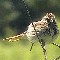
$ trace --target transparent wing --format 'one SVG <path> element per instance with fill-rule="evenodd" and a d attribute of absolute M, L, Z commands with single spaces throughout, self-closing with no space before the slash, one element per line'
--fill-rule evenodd
<path fill-rule="evenodd" d="M 2 40 L 8 40 L 6 41 L 12 42 L 21 40 L 26 34 L 25 31 L 24 33 L 14 36 L 5 38 Z"/>

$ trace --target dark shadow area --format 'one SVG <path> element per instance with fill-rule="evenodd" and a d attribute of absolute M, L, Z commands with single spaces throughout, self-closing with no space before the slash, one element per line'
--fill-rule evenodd
<path fill-rule="evenodd" d="M 27 27 L 32 21 L 37 21 L 37 18 L 39 21 L 43 15 L 44 16 L 45 13 L 47 13 L 47 12 L 51 12 L 57 15 L 55 15 L 59 17 L 60 16 L 60 4 L 59 3 L 60 3 L 60 1 L 57 1 L 57 0 L 54 1 L 51 1 L 51 0 L 33 0 L 34 1 L 33 4 L 31 4 L 32 3 L 32 0 L 31 1 L 29 0 L 30 2 L 27 1 L 27 0 L 24 1 L 25 1 L 31 16 L 32 20 L 31 21 L 27 13 L 26 7 L 24 6 L 24 3 L 22 2 L 22 0 L 0 0 L 0 36 L 4 36 L 5 34 L 4 32 L 6 32 L 4 31 L 5 28 L 10 27 L 13 30 L 16 29 L 17 30 L 17 33 L 21 33 L 24 32 L 25 30 L 27 30 Z M 34 5 L 33 4 L 34 4 Z"/>

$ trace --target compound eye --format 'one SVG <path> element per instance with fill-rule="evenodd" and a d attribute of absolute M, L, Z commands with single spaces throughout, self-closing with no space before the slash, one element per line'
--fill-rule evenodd
<path fill-rule="evenodd" d="M 49 24 L 50 20 L 50 19 L 46 18 L 46 19 Z"/>

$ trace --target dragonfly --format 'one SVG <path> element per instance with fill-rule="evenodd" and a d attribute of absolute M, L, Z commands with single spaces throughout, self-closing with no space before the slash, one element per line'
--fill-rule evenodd
<path fill-rule="evenodd" d="M 60 48 L 60 45 L 59 45 L 55 43 L 54 44 L 54 40 L 58 37 L 59 33 L 58 24 L 57 26 L 55 15 L 52 13 L 46 13 L 46 15 L 44 15 L 42 19 L 38 21 L 30 23 L 27 30 L 24 32 L 15 36 L 9 37 L 8 37 L 2 40 L 6 40 L 10 42 L 22 40 L 23 37 L 26 36 L 28 40 L 32 43 L 30 50 L 31 51 L 33 46 L 36 41 L 36 40 L 40 43 L 43 50 L 44 56 L 45 58 L 43 59 L 47 60 L 46 50 L 45 45 L 48 44 L 52 44 Z M 28 15 L 30 19 L 31 21 L 32 19 L 30 15 L 29 10 L 28 10 L 24 0 L 22 0 L 26 9 Z M 60 57 L 59 55 L 58 57 L 53 60 L 58 60 Z"/>

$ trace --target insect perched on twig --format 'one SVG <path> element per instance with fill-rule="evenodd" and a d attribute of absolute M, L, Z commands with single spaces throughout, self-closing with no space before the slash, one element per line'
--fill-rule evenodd
<path fill-rule="evenodd" d="M 12 41 L 16 41 L 20 40 L 21 39 L 25 36 L 26 36 L 28 40 L 32 43 L 32 45 L 30 49 L 30 51 L 31 51 L 35 41 L 37 40 L 41 45 L 41 47 L 42 47 L 45 58 L 45 60 L 47 60 L 46 50 L 45 45 L 49 43 L 50 44 L 52 44 L 60 48 L 60 45 L 59 45 L 55 43 L 53 43 L 54 41 L 57 37 L 59 33 L 58 27 L 56 22 L 55 15 L 52 13 L 48 13 L 39 21 L 30 23 L 30 25 L 28 27 L 27 31 L 26 31 L 21 34 L 11 37 L 9 37 L 2 40 L 8 40 L 9 42 Z M 24 0 L 23 1 L 25 8 L 26 6 L 27 13 L 30 19 L 32 20 L 31 16 L 30 15 L 29 10 L 28 10 Z M 55 59 L 53 60 L 58 60 L 60 57 L 60 56 Z M 19 38 L 20 38 L 20 39 L 19 39 Z"/>

